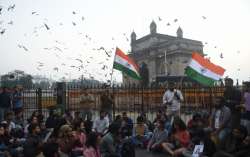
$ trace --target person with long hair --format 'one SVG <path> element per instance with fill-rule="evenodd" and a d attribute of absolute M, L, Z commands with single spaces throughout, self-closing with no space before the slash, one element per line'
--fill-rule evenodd
<path fill-rule="evenodd" d="M 75 140 L 74 147 L 73 145 L 73 149 L 72 151 L 76 153 L 80 152 L 81 153 L 85 150 L 86 136 L 85 132 L 84 121 L 80 120 L 78 122 L 77 120 L 74 124 L 74 128 L 73 126 L 74 131 L 73 132 L 73 136 Z"/>
<path fill-rule="evenodd" d="M 177 117 L 175 117 L 173 124 L 173 128 L 172 133 L 170 138 L 170 142 L 168 142 L 162 143 L 162 145 L 163 149 L 169 153 L 170 155 L 174 156 L 178 156 L 182 154 L 185 151 L 189 144 L 190 140 L 190 136 L 188 132 L 185 124 L 181 118 Z"/>
<path fill-rule="evenodd" d="M 92 132 L 88 135 L 86 143 L 86 148 L 84 152 L 83 151 L 84 157 L 101 157 L 100 149 L 99 147 L 101 140 L 101 135 L 95 132 Z"/>
<path fill-rule="evenodd" d="M 59 152 L 61 157 L 69 157 L 69 155 L 73 148 L 75 141 L 75 139 L 73 137 L 72 130 L 71 126 L 67 125 L 63 125 L 62 127 L 61 125 L 58 136 Z"/>

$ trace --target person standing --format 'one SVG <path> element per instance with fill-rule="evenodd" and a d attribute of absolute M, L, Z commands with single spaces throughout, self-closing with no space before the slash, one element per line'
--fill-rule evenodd
<path fill-rule="evenodd" d="M 177 89 L 176 90 L 175 83 L 173 82 L 169 82 L 169 85 L 167 91 L 164 93 L 163 98 L 163 104 L 166 105 L 167 109 L 167 111 L 168 115 L 172 117 L 175 116 L 180 116 L 180 107 L 181 103 L 184 99 L 181 91 Z"/>
<path fill-rule="evenodd" d="M 20 112 L 21 112 L 23 107 L 22 100 L 22 95 L 21 90 L 17 87 L 16 86 L 13 94 L 13 108 L 16 115 Z"/>
<path fill-rule="evenodd" d="M 12 106 L 12 103 L 10 94 L 8 92 L 6 87 L 3 87 L 2 93 L 0 95 L 0 121 L 3 121 L 4 119 L 4 114 L 10 110 Z"/>
<path fill-rule="evenodd" d="M 233 80 L 230 78 L 226 78 L 225 81 L 225 87 L 224 95 L 226 106 L 230 108 L 232 116 L 232 128 L 238 128 L 240 124 L 241 113 L 240 110 L 241 96 L 241 92 L 233 86 Z"/>
<path fill-rule="evenodd" d="M 109 90 L 106 90 L 101 96 L 101 106 L 100 106 L 102 111 L 105 111 L 107 113 L 109 120 L 110 124 L 112 121 L 112 117 L 113 111 L 112 113 L 113 107 L 113 96 L 110 95 Z"/>
<path fill-rule="evenodd" d="M 94 103 L 94 98 L 88 93 L 87 89 L 82 89 L 82 95 L 80 97 L 80 103 L 82 111 L 82 119 L 84 120 L 88 119 L 92 120 L 92 110 Z"/>

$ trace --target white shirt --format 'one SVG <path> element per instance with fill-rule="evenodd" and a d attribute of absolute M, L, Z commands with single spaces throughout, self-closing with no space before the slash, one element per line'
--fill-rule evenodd
<path fill-rule="evenodd" d="M 217 110 L 215 114 L 215 122 L 214 124 L 215 126 L 214 125 L 215 129 L 219 129 L 220 125 L 220 120 L 221 110 Z"/>
<path fill-rule="evenodd" d="M 172 111 L 176 111 L 180 110 L 180 102 L 184 100 L 182 99 L 184 99 L 182 94 L 180 90 L 174 89 L 174 91 L 167 90 L 164 94 L 163 97 L 163 104 L 170 103 L 172 103 L 172 105 L 169 105 L 167 109 Z M 180 99 L 180 100 L 177 99 L 175 95 L 175 91 L 176 92 Z"/>
<path fill-rule="evenodd" d="M 93 124 L 93 129 L 97 131 L 99 133 L 103 134 L 105 130 L 109 127 L 109 122 L 107 118 L 100 119 L 100 117 L 99 117 L 97 118 L 96 118 Z"/>

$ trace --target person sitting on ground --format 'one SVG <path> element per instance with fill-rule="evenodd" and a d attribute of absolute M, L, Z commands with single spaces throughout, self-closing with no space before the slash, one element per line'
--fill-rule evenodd
<path fill-rule="evenodd" d="M 229 108 L 225 106 L 225 100 L 223 97 L 217 96 L 219 97 L 215 97 L 214 102 L 215 107 L 215 111 L 212 113 L 210 126 L 213 130 L 213 135 L 214 139 L 219 139 L 217 140 L 219 141 L 215 140 L 215 142 L 217 145 L 219 147 L 224 145 L 224 142 L 228 134 L 230 133 L 231 129 L 231 112 Z"/>
<path fill-rule="evenodd" d="M 40 128 L 39 125 L 34 123 L 30 125 L 30 130 L 29 135 L 24 145 L 23 150 L 24 148 L 23 153 L 25 157 L 27 156 L 31 157 L 35 157 L 41 152 L 42 140 L 40 136 L 39 137 L 40 132 Z"/>
<path fill-rule="evenodd" d="M 65 114 L 63 116 L 66 121 L 67 124 L 70 125 L 71 125 L 73 121 L 73 117 L 72 114 L 70 110 L 65 111 Z"/>
<path fill-rule="evenodd" d="M 84 123 L 83 121 L 79 120 L 79 121 L 74 123 L 74 127 L 72 128 L 74 128 L 73 135 L 75 139 L 75 143 L 73 147 L 73 151 L 75 154 L 79 154 L 79 152 L 82 153 L 85 149 L 86 137 Z"/>
<path fill-rule="evenodd" d="M 122 115 L 122 124 L 121 128 L 122 138 L 127 137 L 128 137 L 132 136 L 133 130 L 133 123 L 132 119 L 128 117 L 126 112 L 123 112 Z"/>
<path fill-rule="evenodd" d="M 74 124 L 78 122 L 83 120 L 81 117 L 80 112 L 79 111 L 75 111 L 74 114 L 74 118 L 72 123 Z"/>
<path fill-rule="evenodd" d="M 152 137 L 149 142 L 147 146 L 147 150 L 149 151 L 153 150 L 151 151 L 161 151 L 162 149 L 162 143 L 166 141 L 168 137 L 168 133 L 166 129 L 165 128 L 165 122 L 161 120 L 158 120 L 156 124 L 156 127 L 153 133 Z"/>
<path fill-rule="evenodd" d="M 113 122 L 109 127 L 108 133 L 103 137 L 100 147 L 100 149 L 102 157 L 118 157 L 119 155 L 117 151 L 116 150 L 117 144 L 119 140 L 120 133 L 119 131 L 121 127 L 119 123 Z"/>
<path fill-rule="evenodd" d="M 219 151 L 215 153 L 213 157 L 245 157 L 250 155 L 250 150 L 249 152 L 250 146 L 250 139 L 247 135 L 247 129 L 243 126 L 242 125 L 238 128 L 233 130 L 232 134 L 226 139 L 225 144 L 225 149 L 223 150 L 219 150 Z"/>
<path fill-rule="evenodd" d="M 39 124 L 43 122 L 44 115 L 43 117 L 42 111 L 39 111 L 37 110 L 33 112 L 31 116 L 31 120 L 33 116 L 34 117 L 38 117 L 37 118 Z"/>
<path fill-rule="evenodd" d="M 86 118 L 88 119 L 84 121 L 84 123 L 86 134 L 87 135 L 91 132 L 92 132 L 93 121 L 90 120 L 92 119 Z"/>
<path fill-rule="evenodd" d="M 144 146 L 144 144 L 146 144 L 149 139 L 148 134 L 148 128 L 146 124 L 144 123 L 143 118 L 144 117 L 139 116 L 137 119 L 137 123 L 134 129 L 133 140 L 136 146 L 137 145 Z"/>
<path fill-rule="evenodd" d="M 114 122 L 117 123 L 121 125 L 123 120 L 122 121 L 122 117 L 119 113 L 119 115 L 116 115 Z"/>
<path fill-rule="evenodd" d="M 86 150 L 85 148 L 83 155 L 84 153 L 84 157 L 101 157 L 100 149 L 99 147 L 101 142 L 101 138 L 100 134 L 93 132 L 91 132 L 88 136 L 86 143 Z"/>
<path fill-rule="evenodd" d="M 1 123 L 6 123 L 9 128 L 9 131 L 11 131 L 11 130 L 16 128 L 16 126 L 14 122 L 13 123 L 14 113 L 12 111 L 8 111 L 10 112 L 5 113 L 5 120 Z"/>
<path fill-rule="evenodd" d="M 170 155 L 174 156 L 178 156 L 182 154 L 186 151 L 190 141 L 190 137 L 189 132 L 188 132 L 185 124 L 181 118 L 177 117 L 175 117 L 173 124 L 173 128 L 169 143 L 167 142 L 162 143 L 162 145 L 163 149 L 169 153 Z"/>
<path fill-rule="evenodd" d="M 165 122 L 165 124 L 164 124 L 166 131 L 167 129 L 168 134 L 171 134 L 172 130 L 172 126 L 170 117 L 165 114 L 162 114 L 161 116 L 161 120 Z"/>
<path fill-rule="evenodd" d="M 6 124 L 2 124 L 1 122 L 0 127 L 0 152 L 2 152 L 7 151 L 8 147 L 10 145 L 10 141 L 9 143 L 10 139 L 9 136 L 6 136 L 5 129 L 7 126 Z"/>
<path fill-rule="evenodd" d="M 59 149 L 60 156 L 65 157 L 69 155 L 67 154 L 70 154 L 72 150 L 75 143 L 75 139 L 73 138 L 72 129 L 69 125 L 65 125 L 61 126 L 61 127 L 59 131 L 58 139 Z"/>
<path fill-rule="evenodd" d="M 156 114 L 156 116 L 154 120 L 153 119 L 153 124 L 155 124 L 159 121 L 157 120 L 161 120 L 163 114 L 162 110 L 158 110 Z"/>
<path fill-rule="evenodd" d="M 148 119 L 146 113 L 142 112 L 140 115 L 140 117 L 144 118 L 143 119 L 143 122 L 147 125 L 148 129 L 148 131 L 153 132 L 154 128 L 154 124 Z"/>
<path fill-rule="evenodd" d="M 204 128 L 202 118 L 200 114 L 199 113 L 195 113 L 192 118 L 188 123 L 187 127 L 189 132 L 191 136 L 191 137 L 195 137 L 197 132 L 198 132 L 202 129 Z"/>
<path fill-rule="evenodd" d="M 56 122 L 56 117 L 54 111 L 55 110 L 50 110 L 49 112 L 49 116 L 46 120 L 45 124 L 46 128 L 49 128 L 47 129 L 51 128 L 55 128 Z"/>
<path fill-rule="evenodd" d="M 46 157 L 60 157 L 59 152 L 59 147 L 58 143 L 54 142 L 48 142 L 50 143 L 45 143 L 43 146 L 42 150 L 43 152 L 43 156 Z"/>
<path fill-rule="evenodd" d="M 104 111 L 100 111 L 100 117 L 97 117 L 94 122 L 93 125 L 93 130 L 98 133 L 102 135 L 107 131 L 109 126 L 109 122 L 108 118 L 105 118 L 105 113 Z"/>
<path fill-rule="evenodd" d="M 24 131 L 24 132 L 26 136 L 30 133 L 28 132 L 32 132 L 30 130 L 30 126 L 33 124 L 35 124 L 39 125 L 38 118 L 35 116 L 31 117 L 28 121 L 28 124 L 25 126 Z"/>

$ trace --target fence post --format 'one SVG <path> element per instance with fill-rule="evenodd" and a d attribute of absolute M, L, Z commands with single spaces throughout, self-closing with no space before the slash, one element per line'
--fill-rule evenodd
<path fill-rule="evenodd" d="M 142 100 L 141 109 L 141 113 L 145 112 L 144 111 L 144 88 L 145 87 L 141 86 L 142 92 Z"/>
<path fill-rule="evenodd" d="M 64 82 L 57 82 L 57 89 L 56 87 L 57 91 L 57 104 L 58 106 L 61 110 L 63 113 L 66 109 L 66 83 Z"/>
<path fill-rule="evenodd" d="M 39 112 L 42 111 L 42 89 L 40 88 L 38 88 L 37 91 L 36 95 L 37 93 L 37 103 Z"/>

